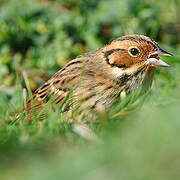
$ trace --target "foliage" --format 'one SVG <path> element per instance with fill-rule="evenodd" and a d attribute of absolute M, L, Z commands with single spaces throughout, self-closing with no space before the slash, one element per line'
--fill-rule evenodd
<path fill-rule="evenodd" d="M 24 179 L 25 176 L 30 179 L 123 179 L 179 179 L 179 161 L 180 144 L 178 140 L 180 135 L 179 131 L 180 123 L 179 119 L 180 97 L 179 93 L 180 87 L 180 0 L 174 0 L 122 0 L 116 1 L 93 0 L 0 0 L 0 111 L 0 179 Z M 113 38 L 126 34 L 134 33 L 148 35 L 160 43 L 161 47 L 174 54 L 174 58 L 162 58 L 171 65 L 168 69 L 157 69 L 152 91 L 146 99 L 143 108 L 129 114 L 123 112 L 134 108 L 132 102 L 117 116 L 118 109 L 122 109 L 127 99 L 113 108 L 108 114 L 101 117 L 101 126 L 94 126 L 94 130 L 103 140 L 104 144 L 97 144 L 88 142 L 74 134 L 66 120 L 66 115 L 59 119 L 58 111 L 49 113 L 44 121 L 35 121 L 31 124 L 24 121 L 23 117 L 14 123 L 9 122 L 12 117 L 11 112 L 22 109 L 23 104 L 22 89 L 28 83 L 24 81 L 24 74 L 27 74 L 29 84 L 32 91 L 70 60 L 85 52 L 99 48 Z M 131 96 L 136 100 L 136 94 Z"/>

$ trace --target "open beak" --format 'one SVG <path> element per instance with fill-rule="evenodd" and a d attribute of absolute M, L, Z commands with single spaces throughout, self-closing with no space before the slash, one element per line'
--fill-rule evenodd
<path fill-rule="evenodd" d="M 149 56 L 147 60 L 151 66 L 162 67 L 168 67 L 169 65 L 159 58 L 158 55 L 167 56 L 173 56 L 173 55 L 165 51 L 160 48 L 158 50 L 151 54 Z"/>

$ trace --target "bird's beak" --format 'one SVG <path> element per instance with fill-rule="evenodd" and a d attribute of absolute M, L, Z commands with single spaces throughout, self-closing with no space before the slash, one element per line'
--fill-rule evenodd
<path fill-rule="evenodd" d="M 160 48 L 158 50 L 150 54 L 147 60 L 151 66 L 162 67 L 168 67 L 169 65 L 159 58 L 158 55 L 167 56 L 173 56 L 173 55 L 165 51 Z"/>

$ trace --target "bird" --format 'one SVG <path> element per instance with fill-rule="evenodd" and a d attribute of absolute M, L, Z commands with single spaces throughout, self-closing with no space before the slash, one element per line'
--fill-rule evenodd
<path fill-rule="evenodd" d="M 169 65 L 160 58 L 159 55 L 167 56 L 171 56 L 173 55 L 160 48 L 157 42 L 144 35 L 134 34 L 119 37 L 111 41 L 107 44 L 97 50 L 91 51 L 77 57 L 66 64 L 46 82 L 39 87 L 33 94 L 31 99 L 26 102 L 25 109 L 27 116 L 31 118 L 33 113 L 38 114 L 50 101 L 51 97 L 54 97 L 54 101 L 58 108 L 61 106 L 61 113 L 70 112 L 69 122 L 77 121 L 78 122 L 91 122 L 96 117 L 96 113 L 108 111 L 120 98 L 122 94 L 128 95 L 134 92 L 141 86 L 144 94 L 149 88 L 150 90 L 153 81 L 154 71 L 156 67 L 168 67 Z M 67 102 L 63 104 L 66 98 L 71 93 L 72 95 Z M 73 119 L 73 111 L 76 111 L 77 116 Z M 38 118 L 43 119 L 46 111 Z"/>

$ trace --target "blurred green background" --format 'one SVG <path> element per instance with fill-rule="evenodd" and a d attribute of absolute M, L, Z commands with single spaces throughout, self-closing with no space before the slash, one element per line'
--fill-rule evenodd
<path fill-rule="evenodd" d="M 164 179 L 179 179 L 180 175 L 180 53 L 180 0 L 174 0 L 91 0 L 0 0 L 0 179 L 68 179 L 83 179 L 87 180 L 94 179 Z M 14 125 L 8 122 L 12 117 L 11 113 L 16 110 L 21 109 L 23 101 L 22 90 L 25 84 L 22 72 L 26 72 L 32 92 L 58 70 L 68 61 L 85 52 L 97 49 L 112 39 L 127 34 L 142 34 L 149 36 L 158 42 L 162 48 L 175 55 L 170 58 L 162 57 L 171 67 L 157 69 L 151 95 L 147 99 L 141 109 L 131 114 L 114 119 L 110 117 L 104 117 L 103 126 L 95 130 L 103 140 L 102 144 L 88 142 L 74 134 L 64 119 L 59 120 L 57 113 L 52 113 L 45 122 L 29 124 L 22 121 Z"/>

